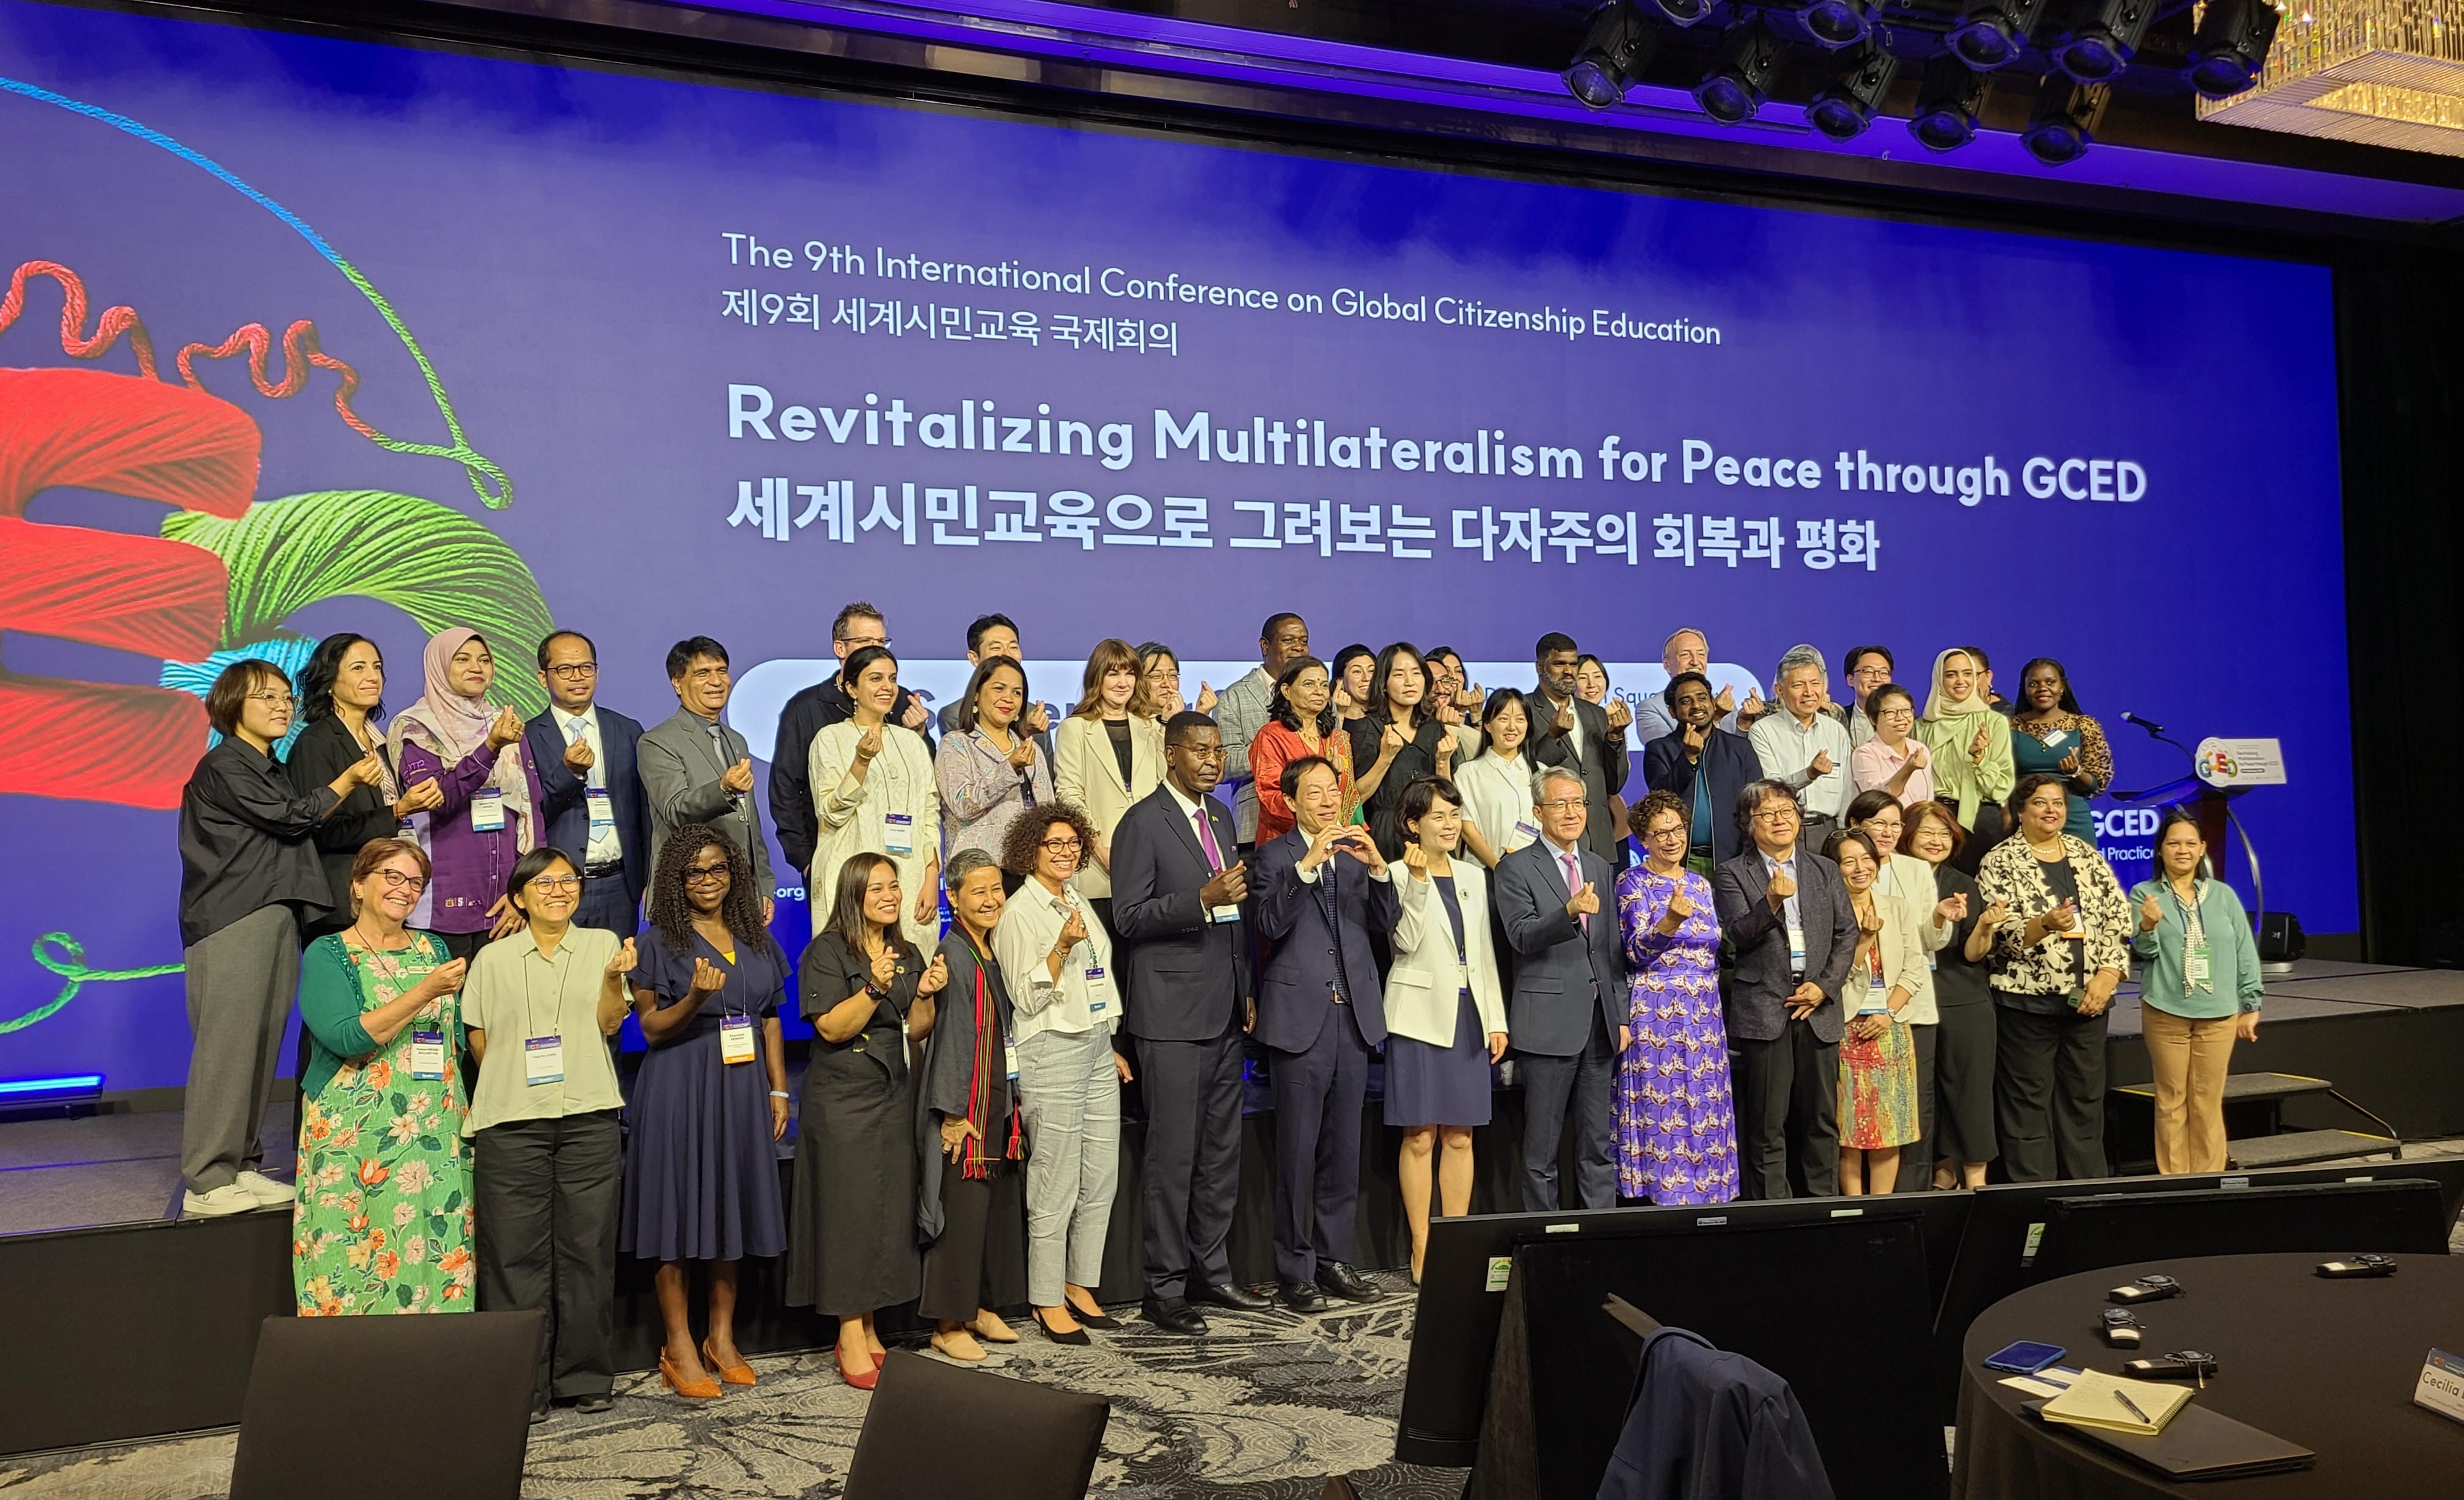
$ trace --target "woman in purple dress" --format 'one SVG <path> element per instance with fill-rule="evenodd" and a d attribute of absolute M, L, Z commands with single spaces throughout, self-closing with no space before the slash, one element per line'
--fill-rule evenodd
<path fill-rule="evenodd" d="M 1630 1043 L 1619 1061 L 1618 1192 L 1622 1198 L 1662 1203 L 1723 1203 L 1737 1197 L 1739 1178 L 1732 1092 L 1718 983 L 1719 929 L 1707 880 L 1685 868 L 1690 827 L 1689 808 L 1681 798 L 1662 790 L 1650 792 L 1632 811 L 1629 822 L 1644 849 L 1645 863 L 1623 872 L 1617 887 L 1618 908 L 1629 970 Z"/>

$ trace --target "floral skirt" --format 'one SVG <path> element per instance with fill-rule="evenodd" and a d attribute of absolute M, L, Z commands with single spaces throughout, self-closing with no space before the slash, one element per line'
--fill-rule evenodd
<path fill-rule="evenodd" d="M 294 1242 L 295 1286 L 299 1315 L 460 1312 L 473 1309 L 473 1220 L 471 1153 L 460 1133 L 465 1113 L 458 1077 L 416 1081 L 382 1053 L 364 1069 L 345 1064 L 317 1095 L 302 1100 Z"/>
<path fill-rule="evenodd" d="M 1908 1025 L 1893 1019 L 1879 1037 L 1865 1042 L 1844 1035 L 1838 1049 L 1837 1116 L 1840 1147 L 1860 1150 L 1887 1149 L 1913 1143 L 1921 1137 L 1914 1046 Z"/>

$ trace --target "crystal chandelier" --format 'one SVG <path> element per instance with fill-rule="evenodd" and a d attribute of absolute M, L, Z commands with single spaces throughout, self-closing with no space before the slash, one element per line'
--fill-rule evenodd
<path fill-rule="evenodd" d="M 2464 35 L 2447 10 L 2458 0 L 2292 0 L 2280 9 L 2276 35 L 2254 87 L 2226 99 L 2199 99 L 2198 117 L 2202 120 L 2437 154 L 2464 157 Z"/>

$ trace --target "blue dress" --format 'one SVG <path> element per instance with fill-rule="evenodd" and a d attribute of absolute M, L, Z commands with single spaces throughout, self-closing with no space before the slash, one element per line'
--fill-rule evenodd
<path fill-rule="evenodd" d="M 1458 993 L 1456 1032 L 1452 1046 L 1441 1048 L 1391 1032 L 1386 1045 L 1384 1120 L 1390 1125 L 1407 1127 L 1438 1126 L 1473 1127 L 1488 1124 L 1491 1116 L 1491 1073 L 1487 1042 L 1481 1029 L 1474 999 L 1467 990 Z M 1458 954 L 1463 951 L 1465 933 L 1463 912 L 1452 876 L 1435 876 L 1431 879 L 1448 915 Z"/>
<path fill-rule="evenodd" d="M 787 962 L 766 933 L 756 942 L 739 941 L 735 964 L 694 932 L 690 952 L 678 955 L 654 925 L 641 932 L 632 985 L 654 992 L 661 1010 L 688 991 L 696 957 L 728 970 L 727 982 L 682 1032 L 650 1047 L 643 1059 L 627 1108 L 629 1141 L 625 1159 L 619 1248 L 640 1258 L 664 1262 L 781 1255 L 786 1246 L 777 1146 L 773 1139 L 761 1023 L 787 998 Z M 756 1057 L 746 1064 L 723 1064 L 720 1038 L 723 1017 L 741 1015 L 753 1020 Z"/>

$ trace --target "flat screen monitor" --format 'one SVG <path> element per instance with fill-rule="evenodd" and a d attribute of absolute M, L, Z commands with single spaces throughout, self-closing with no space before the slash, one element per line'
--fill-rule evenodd
<path fill-rule="evenodd" d="M 2035 1268 L 2046 1278 L 2162 1258 L 2279 1252 L 2445 1254 L 2448 1235 L 2437 1183 L 2424 1179 L 2391 1179 L 2362 1182 L 2325 1182 L 2237 1190 L 2212 1189 L 2188 1193 L 2141 1193 L 2057 1198 L 2048 1202 L 2045 1234 Z"/>

